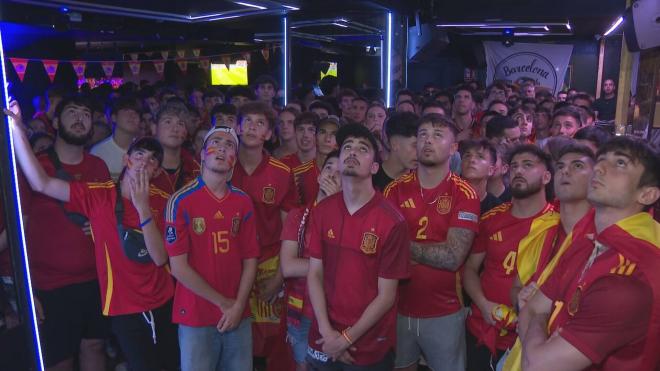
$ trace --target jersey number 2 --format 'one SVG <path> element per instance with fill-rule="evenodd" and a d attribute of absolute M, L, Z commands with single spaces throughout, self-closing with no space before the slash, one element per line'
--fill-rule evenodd
<path fill-rule="evenodd" d="M 416 239 L 421 240 L 425 240 L 427 239 L 426 230 L 428 226 L 429 220 L 427 216 L 424 216 L 419 219 L 418 224 L 420 228 L 418 230 L 416 235 Z"/>

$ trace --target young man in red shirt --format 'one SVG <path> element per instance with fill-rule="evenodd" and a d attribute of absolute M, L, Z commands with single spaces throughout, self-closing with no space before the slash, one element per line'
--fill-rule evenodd
<path fill-rule="evenodd" d="M 551 168 L 549 156 L 533 145 L 520 145 L 511 152 L 509 164 L 511 177 L 512 202 L 503 204 L 482 215 L 478 234 L 464 269 L 464 283 L 466 291 L 472 300 L 471 312 L 467 320 L 467 371 L 485 370 L 495 365 L 505 350 L 512 346 L 516 337 L 514 320 L 509 314 L 514 311 L 510 293 L 514 278 L 517 273 L 516 259 L 521 241 L 534 232 L 533 227 L 538 219 L 554 212 L 551 204 L 546 201 L 545 187 L 551 180 Z"/>
<path fill-rule="evenodd" d="M 660 344 L 660 259 L 660 226 L 647 211 L 660 197 L 660 155 L 645 142 L 627 137 L 616 137 L 600 148 L 586 197 L 594 207 L 573 229 L 571 245 L 558 261 L 552 274 L 525 306 L 519 318 L 519 334 L 523 346 L 522 367 L 526 370 L 656 370 L 660 363 L 658 351 Z"/>
<path fill-rule="evenodd" d="M 418 169 L 400 177 L 385 189 L 384 196 L 400 210 L 407 222 L 409 238 L 416 245 L 410 253 L 413 261 L 411 278 L 400 285 L 400 299 L 398 305 L 396 369 L 415 370 L 422 353 L 430 369 L 461 370 L 465 368 L 465 316 L 463 308 L 459 271 L 469 251 L 478 228 L 479 210 L 479 198 L 474 190 L 467 182 L 451 172 L 449 168 L 449 160 L 457 149 L 456 137 L 457 131 L 451 118 L 436 114 L 429 114 L 419 119 L 416 144 L 417 149 Z M 456 259 L 448 259 L 444 256 L 447 251 L 453 251 Z"/>
<path fill-rule="evenodd" d="M 228 183 L 237 158 L 238 138 L 232 128 L 221 126 L 213 129 L 205 136 L 203 151 L 201 155 L 202 174 L 173 195 L 169 200 L 166 212 L 166 243 L 173 275 L 177 278 L 173 310 L 173 321 L 179 324 L 179 340 L 181 351 L 181 367 L 183 371 L 224 369 L 252 371 L 252 336 L 247 301 L 255 279 L 259 246 L 257 241 L 254 210 L 249 196 Z"/>
<path fill-rule="evenodd" d="M 317 205 L 310 221 L 311 232 L 309 245 L 310 259 L 307 279 L 310 299 L 315 316 L 309 335 L 307 360 L 313 370 L 391 370 L 394 365 L 394 351 L 396 344 L 396 311 L 397 289 L 399 280 L 407 278 L 410 273 L 410 243 L 407 233 L 407 226 L 401 214 L 374 189 L 371 178 L 378 168 L 377 142 L 373 135 L 365 126 L 350 123 L 337 132 L 337 141 L 340 145 L 339 169 L 341 176 L 342 192 L 329 197 Z"/>
<path fill-rule="evenodd" d="M 167 194 L 149 185 L 149 180 L 162 162 L 162 146 L 153 138 L 143 138 L 132 144 L 123 160 L 126 165 L 118 185 L 110 181 L 101 183 L 77 181 L 65 181 L 48 175 L 32 152 L 23 129 L 17 102 L 10 102 L 10 110 L 4 111 L 11 116 L 10 129 L 14 138 L 16 154 L 22 169 L 32 189 L 65 203 L 64 207 L 71 212 L 82 214 L 88 218 L 93 231 L 97 272 L 100 286 L 102 311 L 103 315 L 111 317 L 111 326 L 128 361 L 130 368 L 136 370 L 173 370 L 178 368 L 178 347 L 176 339 L 176 329 L 171 322 L 171 300 L 174 289 L 173 280 L 164 267 L 167 257 L 162 238 L 163 211 L 167 200 Z"/>
<path fill-rule="evenodd" d="M 310 204 L 318 192 L 318 177 L 320 172 L 316 162 L 317 149 L 316 146 L 316 135 L 318 128 L 319 118 L 314 112 L 304 112 L 294 119 L 294 127 L 297 149 L 296 153 L 284 157 L 280 160 L 288 166 L 291 170 L 295 187 L 296 205 L 302 206 Z"/>
<path fill-rule="evenodd" d="M 335 150 L 328 155 L 317 180 L 319 187 L 316 199 L 304 207 L 293 209 L 287 216 L 282 233 L 282 245 L 280 253 L 281 264 L 283 276 L 287 279 L 287 338 L 293 353 L 297 371 L 304 371 L 308 368 L 305 360 L 307 352 L 307 341 L 313 315 L 313 310 L 309 302 L 306 279 L 309 266 L 309 252 L 308 248 L 311 228 L 307 228 L 309 219 L 315 205 L 327 197 L 341 191 L 341 181 L 338 171 L 338 160 L 339 152 Z"/>
<path fill-rule="evenodd" d="M 22 178 L 24 186 L 21 190 L 24 212 L 27 218 L 25 235 L 30 259 L 31 276 L 43 320 L 40 329 L 41 338 L 46 367 L 59 370 L 73 370 L 75 356 L 79 354 L 80 370 L 85 371 L 105 368 L 104 340 L 109 334 L 109 323 L 99 310 L 101 303 L 94 256 L 94 247 L 88 218 L 67 212 L 60 201 L 32 191 Z M 62 179 L 102 183 L 110 180 L 108 169 L 103 160 L 84 151 L 84 147 L 92 132 L 91 108 L 88 100 L 78 95 L 63 99 L 53 113 L 53 125 L 57 135 L 52 149 L 40 155 L 38 161 L 48 175 Z"/>
<path fill-rule="evenodd" d="M 164 191 L 170 195 L 180 189 L 198 175 L 200 170 L 200 165 L 188 151 L 182 149 L 187 136 L 186 123 L 188 119 L 188 111 L 183 104 L 170 102 L 161 107 L 156 118 L 156 123 L 152 125 L 152 132 L 163 148 L 164 153 L 163 162 L 151 182 L 155 186 Z"/>
<path fill-rule="evenodd" d="M 258 239 L 261 251 L 255 286 L 250 298 L 250 305 L 254 317 L 253 332 L 254 356 L 267 358 L 267 370 L 285 369 L 294 363 L 285 344 L 286 327 L 282 315 L 284 307 L 282 291 L 283 279 L 279 264 L 280 235 L 283 221 L 288 211 L 294 206 L 292 178 L 290 168 L 280 161 L 270 156 L 264 149 L 264 143 L 270 139 L 273 133 L 274 117 L 272 109 L 261 102 L 250 102 L 243 105 L 240 110 L 239 134 L 241 138 L 238 154 L 238 160 L 235 166 L 232 178 L 234 185 L 249 195 L 254 205 Z"/>

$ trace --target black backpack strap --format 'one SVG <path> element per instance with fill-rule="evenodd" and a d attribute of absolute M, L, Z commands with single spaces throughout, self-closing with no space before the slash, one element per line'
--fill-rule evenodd
<path fill-rule="evenodd" d="M 122 197 L 123 197 L 121 191 L 121 180 L 118 180 L 116 184 L 116 188 L 117 196 L 115 206 L 115 214 L 117 222 L 118 229 L 121 231 L 123 229 L 123 225 L 124 207 Z"/>
<path fill-rule="evenodd" d="M 45 151 L 45 153 L 55 168 L 55 177 L 62 180 L 69 182 L 74 179 L 70 174 L 66 172 L 55 150 L 51 147 Z M 57 201 L 62 211 L 67 217 L 70 221 L 79 226 L 83 227 L 88 220 L 87 216 L 77 213 L 71 212 L 66 210 L 62 201 Z"/>

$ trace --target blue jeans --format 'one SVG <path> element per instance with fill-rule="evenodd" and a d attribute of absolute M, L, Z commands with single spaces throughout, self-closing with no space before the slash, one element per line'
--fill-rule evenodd
<path fill-rule="evenodd" d="M 229 332 L 221 333 L 214 327 L 194 327 L 179 325 L 179 340 L 181 352 L 181 371 L 218 371 L 223 370 L 252 371 L 252 337 L 251 320 L 247 318 L 241 321 L 237 328 Z"/>
<path fill-rule="evenodd" d="M 291 346 L 296 363 L 300 364 L 305 363 L 305 359 L 307 354 L 308 340 L 308 336 L 312 320 L 302 315 L 299 326 L 295 326 L 287 323 L 287 340 Z"/>

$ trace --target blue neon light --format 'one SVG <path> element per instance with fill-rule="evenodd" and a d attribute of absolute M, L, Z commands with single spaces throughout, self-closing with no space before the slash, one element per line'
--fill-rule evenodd
<path fill-rule="evenodd" d="M 9 156 L 12 173 L 13 193 L 15 196 L 16 209 L 15 210 L 16 216 L 19 223 L 19 243 L 24 265 L 23 273 L 25 281 L 27 285 L 26 292 L 28 293 L 26 298 L 30 312 L 29 318 L 32 322 L 34 330 L 33 337 L 37 358 L 37 370 L 44 371 L 43 355 L 39 338 L 39 330 L 35 307 L 31 294 L 33 291 L 31 279 L 29 272 L 29 260 L 25 243 L 24 225 L 20 194 L 18 185 L 17 166 L 14 154 L 14 142 L 10 130 L 9 125 L 5 125 L 9 140 Z M 2 32 L 2 28 L 0 25 L 0 60 L 2 67 L 2 74 L 3 92 L 6 104 L 9 105 L 9 97 L 7 79 Z M 6 118 L 7 122 L 10 118 Z"/>
<path fill-rule="evenodd" d="M 387 20 L 387 61 L 386 75 L 387 77 L 385 82 L 386 84 L 386 105 L 388 108 L 391 107 L 391 75 L 392 53 L 392 39 L 393 35 L 392 22 L 392 13 L 388 11 Z"/>
<path fill-rule="evenodd" d="M 287 18 L 285 15 L 283 18 L 283 79 L 284 101 L 285 107 L 288 103 L 288 78 L 289 56 L 288 33 L 288 29 Z"/>

